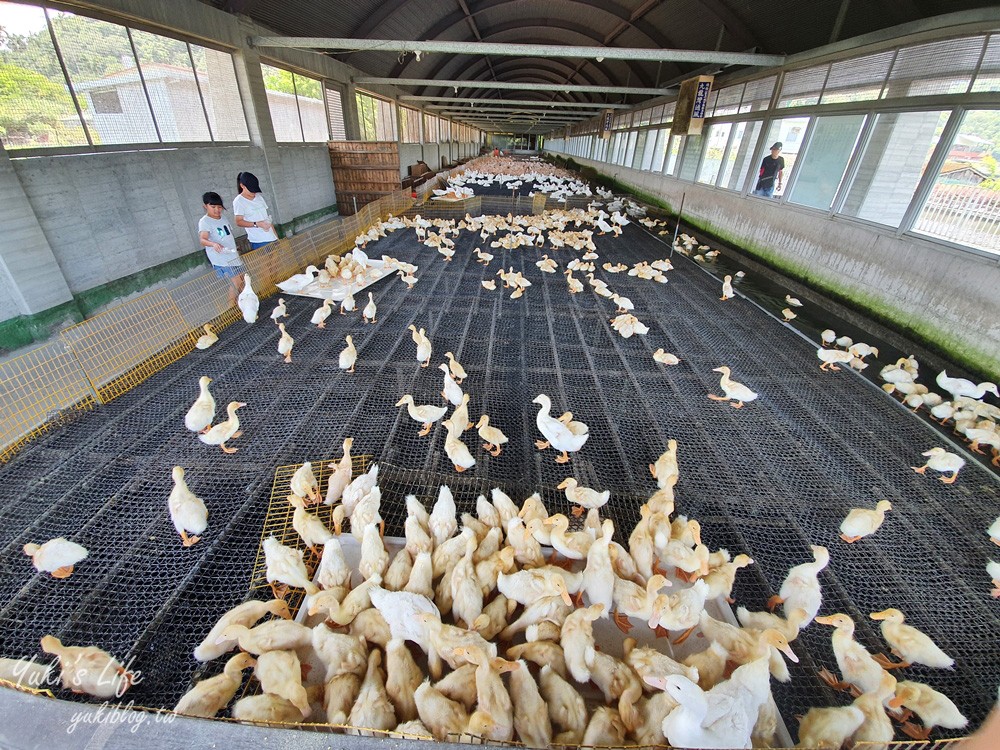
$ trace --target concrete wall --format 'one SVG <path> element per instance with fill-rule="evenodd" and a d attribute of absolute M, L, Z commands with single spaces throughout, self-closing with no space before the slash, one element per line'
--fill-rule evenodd
<path fill-rule="evenodd" d="M 896 236 L 855 222 L 832 219 L 818 213 L 662 176 L 573 156 L 573 160 L 677 208 L 684 193 L 684 220 L 747 250 L 821 290 L 834 292 L 898 327 L 910 331 L 978 371 L 1000 376 L 1000 267 L 996 259 L 966 252 L 917 238 Z"/>

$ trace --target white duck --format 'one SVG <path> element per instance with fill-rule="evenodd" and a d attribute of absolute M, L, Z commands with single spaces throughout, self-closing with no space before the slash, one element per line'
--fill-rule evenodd
<path fill-rule="evenodd" d="M 368 292 L 369 301 L 362 310 L 363 318 L 365 323 L 375 323 L 376 319 L 377 307 L 373 298 L 373 292 Z"/>
<path fill-rule="evenodd" d="M 333 300 L 326 298 L 323 302 L 321 306 L 315 310 L 310 320 L 311 323 L 323 330 L 326 326 L 326 321 L 332 311 L 331 305 Z"/>
<path fill-rule="evenodd" d="M 283 323 L 277 324 L 281 334 L 277 345 L 277 349 L 280 355 L 283 355 L 285 363 L 291 363 L 291 354 L 295 341 L 293 337 L 287 332 Z"/>
<path fill-rule="evenodd" d="M 433 405 L 416 405 L 411 395 L 406 394 L 394 405 L 398 407 L 405 404 L 409 415 L 412 419 L 423 424 L 423 429 L 417 433 L 422 436 L 429 434 L 432 424 L 442 418 L 447 411 L 447 407 L 440 407 Z"/>
<path fill-rule="evenodd" d="M 445 442 L 445 451 L 456 472 L 463 472 L 475 465 L 476 461 L 467 447 L 461 439 L 463 427 L 456 425 L 449 419 L 442 422 L 448 431 Z"/>
<path fill-rule="evenodd" d="M 566 477 L 556 488 L 565 490 L 566 499 L 575 506 L 572 511 L 573 516 L 579 516 L 583 514 L 585 509 L 599 509 L 608 503 L 610 496 L 610 489 L 602 492 L 586 487 L 580 486 L 577 480 L 572 477 Z"/>
<path fill-rule="evenodd" d="M 358 354 L 351 335 L 345 337 L 346 344 L 345 348 L 340 352 L 338 361 L 339 369 L 343 370 L 348 373 L 354 373 Z"/>
<path fill-rule="evenodd" d="M 965 379 L 948 377 L 944 369 L 936 377 L 937 384 L 944 390 L 952 394 L 953 398 L 964 396 L 975 399 L 982 399 L 988 391 L 1000 399 L 997 385 L 990 382 L 984 382 L 977 384 Z"/>
<path fill-rule="evenodd" d="M 276 284 L 277 287 L 283 291 L 291 293 L 300 291 L 311 284 L 315 280 L 315 275 L 319 273 L 319 269 L 314 265 L 308 265 L 304 273 L 295 274 L 284 281 Z"/>
<path fill-rule="evenodd" d="M 283 317 L 287 317 L 287 310 L 285 300 L 279 297 L 277 304 L 270 315 L 270 319 L 276 323 L 277 323 L 279 318 Z"/>
<path fill-rule="evenodd" d="M 209 390 L 209 385 L 213 380 L 207 376 L 200 376 L 199 381 L 199 396 L 185 415 L 185 426 L 189 431 L 200 433 L 210 429 L 216 408 L 216 402 Z"/>
<path fill-rule="evenodd" d="M 717 368 L 713 368 L 713 371 L 722 373 L 720 380 L 720 386 L 726 395 L 723 397 L 712 394 L 707 395 L 711 400 L 720 401 L 736 401 L 730 404 L 733 408 L 742 408 L 744 404 L 754 400 L 760 395 L 743 384 L 733 380 L 730 377 L 731 369 L 727 366 L 721 366 Z"/>
<path fill-rule="evenodd" d="M 916 473 L 924 474 L 928 467 L 942 473 L 951 473 L 950 477 L 942 476 L 938 478 L 942 483 L 951 484 L 955 481 L 959 472 L 966 462 L 961 456 L 951 453 L 940 447 L 935 447 L 921 454 L 928 459 L 926 463 L 919 467 L 911 467 Z"/>
<path fill-rule="evenodd" d="M 338 462 L 329 464 L 327 468 L 334 469 L 328 480 L 328 486 L 324 502 L 327 505 L 332 505 L 340 500 L 346 487 L 350 484 L 353 470 L 352 458 L 350 452 L 353 445 L 353 437 L 346 437 L 343 442 L 343 456 Z"/>
<path fill-rule="evenodd" d="M 455 406 L 462 405 L 463 393 L 461 388 L 452 377 L 450 373 L 448 364 L 443 363 L 438 367 L 443 373 L 443 388 L 441 392 L 441 396 Z M 460 426 L 464 430 L 465 424 Z"/>
<path fill-rule="evenodd" d="M 208 511 L 203 501 L 192 493 L 184 479 L 185 471 L 180 465 L 172 468 L 172 476 L 174 484 L 168 499 L 168 508 L 174 526 L 181 538 L 184 547 L 189 547 L 197 543 L 201 539 L 198 535 L 204 532 L 207 527 L 208 519 Z M 195 536 L 187 536 L 189 531 Z"/>
<path fill-rule="evenodd" d="M 798 565 L 790 569 L 777 595 L 769 600 L 768 604 L 772 611 L 777 604 L 783 604 L 786 614 L 798 609 L 804 610 L 805 618 L 798 627 L 804 627 L 812 622 L 819 610 L 822 602 L 822 594 L 818 577 L 820 572 L 828 565 L 830 558 L 828 548 L 817 545 L 810 546 L 814 556 L 814 561 Z"/>
<path fill-rule="evenodd" d="M 218 341 L 218 337 L 210 324 L 205 324 L 203 328 L 205 332 L 196 342 L 195 347 L 200 350 L 203 350 L 208 348 Z"/>
<path fill-rule="evenodd" d="M 73 572 L 74 566 L 88 557 L 88 550 L 79 544 L 70 541 L 62 537 L 57 537 L 42 544 L 28 543 L 22 547 L 24 554 L 32 558 L 33 564 L 37 571 L 50 573 L 53 578 L 61 579 L 69 577 Z"/>
<path fill-rule="evenodd" d="M 734 292 L 732 284 L 732 276 L 727 274 L 724 278 L 722 288 L 722 295 L 719 300 L 725 301 L 734 297 Z"/>
<path fill-rule="evenodd" d="M 572 421 L 572 415 L 568 413 L 558 420 L 550 416 L 551 400 L 546 394 L 540 394 L 532 402 L 541 405 L 536 418 L 536 424 L 546 441 L 536 441 L 535 446 L 540 450 L 550 447 L 561 451 L 561 455 L 555 459 L 557 463 L 565 463 L 570 460 L 568 453 L 580 451 L 589 437 L 589 429 L 586 424 L 578 421 Z"/>
<path fill-rule="evenodd" d="M 242 433 L 239 428 L 240 424 L 236 411 L 248 404 L 234 401 L 228 404 L 227 409 L 228 419 L 212 427 L 207 431 L 198 435 L 200 441 L 208 445 L 218 445 L 224 453 L 230 454 L 235 453 L 239 449 L 227 447 L 226 442 L 239 437 Z"/>
<path fill-rule="evenodd" d="M 341 302 L 340 309 L 340 314 L 344 315 L 348 312 L 352 312 L 356 310 L 356 301 L 350 288 L 348 288 L 346 295 Z"/>
<path fill-rule="evenodd" d="M 249 324 L 254 323 L 257 318 L 259 307 L 259 300 L 252 287 L 250 273 L 244 273 L 244 286 L 237 300 L 237 304 L 243 315 L 244 320 Z"/>

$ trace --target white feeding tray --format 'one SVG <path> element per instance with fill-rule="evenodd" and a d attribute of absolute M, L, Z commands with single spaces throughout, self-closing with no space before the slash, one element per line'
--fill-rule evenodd
<path fill-rule="evenodd" d="M 386 268 L 382 260 L 368 259 L 367 264 L 370 270 L 365 274 L 363 282 L 359 282 L 356 278 L 349 281 L 344 280 L 338 277 L 325 284 L 315 280 L 303 288 L 292 291 L 284 290 L 279 283 L 278 287 L 282 294 L 320 299 L 329 299 L 338 303 L 347 297 L 349 289 L 354 295 L 395 272 L 394 269 Z"/>
<path fill-rule="evenodd" d="M 685 642 L 677 647 L 667 638 L 658 638 L 645 622 L 630 617 L 633 627 L 627 636 L 620 631 L 611 618 L 607 617 L 593 622 L 593 632 L 596 644 L 601 651 L 620 659 L 624 659 L 623 642 L 626 637 L 634 638 L 638 645 L 651 647 L 679 661 L 692 654 L 707 649 L 710 642 L 702 636 L 700 629 L 696 628 Z M 352 570 L 351 587 L 355 587 L 363 581 L 358 568 L 361 556 L 360 544 L 348 531 L 339 537 L 345 561 Z M 706 601 L 705 610 L 712 618 L 741 627 L 729 605 L 721 598 Z M 605 704 L 603 695 L 593 683 L 583 685 L 570 680 L 586 702 L 589 711 Z M 310 598 L 306 596 L 295 619 L 299 623 L 314 627 L 325 619 L 322 614 L 307 616 Z M 792 748 L 794 743 L 780 714 L 774 742 L 776 747 Z M 391 561 L 399 551 L 405 547 L 405 538 L 385 537 L 383 541 Z M 325 668 L 316 656 L 315 668 L 309 670 L 309 677 L 303 680 L 304 685 L 315 684 L 315 676 L 321 676 Z M 690 584 L 671 579 L 672 587 L 664 589 L 664 593 L 674 593 Z M 426 670 L 426 658 L 420 658 L 420 648 L 414 647 L 410 651 L 415 655 L 418 666 Z M 574 572 L 584 570 L 585 560 L 574 561 Z M 542 550 L 547 558 L 552 552 L 551 548 L 542 546 Z M 514 643 L 523 642 L 523 632 Z M 498 649 L 498 656 L 504 657 L 503 649 Z"/>

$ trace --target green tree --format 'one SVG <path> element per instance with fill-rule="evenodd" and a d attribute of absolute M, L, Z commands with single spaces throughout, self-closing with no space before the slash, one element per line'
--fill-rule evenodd
<path fill-rule="evenodd" d="M 268 90 L 281 92 L 290 94 L 294 94 L 295 90 L 293 80 L 293 74 L 289 71 L 270 66 L 262 66 L 262 69 L 265 86 Z"/>
<path fill-rule="evenodd" d="M 15 65 L 0 62 L 0 127 L 5 138 L 11 141 L 30 141 L 45 140 L 45 136 L 58 133 L 63 127 L 62 118 L 75 115 L 72 101 L 64 88 L 40 74 Z"/>

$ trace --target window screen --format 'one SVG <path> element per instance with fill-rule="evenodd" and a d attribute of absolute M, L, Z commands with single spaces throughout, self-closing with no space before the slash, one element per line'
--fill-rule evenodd
<path fill-rule="evenodd" d="M 939 41 L 900 49 L 891 70 L 888 83 L 883 94 L 884 98 L 967 92 L 972 76 L 983 50 L 985 36 Z"/>
<path fill-rule="evenodd" d="M 326 96 L 327 118 L 331 135 L 331 140 L 338 141 L 347 140 L 346 130 L 341 91 L 336 88 L 328 87 L 326 89 Z"/>
<path fill-rule="evenodd" d="M 820 103 L 852 102 L 878 99 L 895 55 L 893 51 L 832 63 Z"/>
<path fill-rule="evenodd" d="M 818 103 L 829 69 L 828 65 L 787 72 L 784 77 L 778 102 L 778 108 L 812 105 Z"/>

